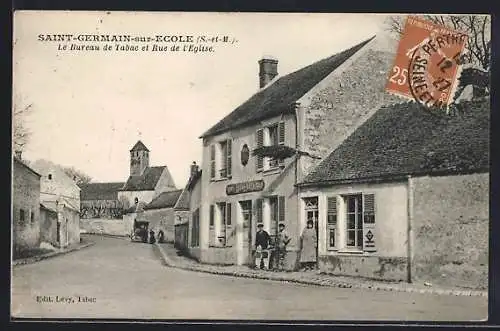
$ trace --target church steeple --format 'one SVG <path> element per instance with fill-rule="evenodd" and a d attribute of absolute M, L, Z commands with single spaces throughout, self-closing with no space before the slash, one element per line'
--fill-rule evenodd
<path fill-rule="evenodd" d="M 139 140 L 132 148 L 130 151 L 130 176 L 139 176 L 143 173 L 145 169 L 149 167 L 149 151 L 147 147 Z"/>

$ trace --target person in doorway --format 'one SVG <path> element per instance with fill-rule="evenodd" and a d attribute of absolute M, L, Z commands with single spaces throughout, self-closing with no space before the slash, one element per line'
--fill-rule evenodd
<path fill-rule="evenodd" d="M 300 262 L 304 270 L 311 270 L 315 269 L 316 265 L 317 257 L 317 238 L 316 231 L 314 228 L 314 222 L 308 219 L 306 228 L 303 231 L 300 240 L 300 247 L 301 251 L 300 256 Z"/>
<path fill-rule="evenodd" d="M 154 244 L 156 242 L 155 235 L 154 231 L 152 230 L 150 230 L 149 235 L 149 242 L 150 244 Z"/>
<path fill-rule="evenodd" d="M 286 254 L 287 245 L 290 243 L 291 239 L 285 230 L 285 224 L 281 223 L 278 226 L 278 230 L 276 246 L 276 253 L 278 259 L 277 264 L 277 270 L 282 272 L 285 268 Z"/>
<path fill-rule="evenodd" d="M 143 243 L 147 243 L 148 239 L 148 233 L 146 228 L 144 225 L 141 227 L 142 231 L 142 239 Z"/>
<path fill-rule="evenodd" d="M 258 229 L 255 239 L 256 256 L 255 263 L 255 267 L 261 269 L 268 268 L 269 262 L 268 264 L 269 258 L 269 253 L 267 250 L 269 246 L 270 242 L 270 237 L 268 233 L 263 229 L 263 223 L 257 225 Z"/>

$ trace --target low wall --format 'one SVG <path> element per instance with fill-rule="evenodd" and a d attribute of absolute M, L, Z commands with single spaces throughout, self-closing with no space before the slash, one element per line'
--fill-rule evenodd
<path fill-rule="evenodd" d="M 393 257 L 363 256 L 355 256 L 331 255 L 329 256 L 320 256 L 318 262 L 320 271 L 328 274 L 342 276 L 355 276 L 372 279 L 402 281 L 407 281 L 407 258 L 403 257 L 399 258 Z"/>
<path fill-rule="evenodd" d="M 119 236 L 129 236 L 131 232 L 130 225 L 122 219 L 103 219 L 97 218 L 95 219 L 80 219 L 80 228 L 88 233 L 105 234 Z"/>
<path fill-rule="evenodd" d="M 440 285 L 464 287 L 478 289 L 488 289 L 489 210 L 489 173 L 467 175 L 440 177 L 423 177 L 414 179 L 414 245 L 414 273 L 417 280 L 426 281 Z"/>

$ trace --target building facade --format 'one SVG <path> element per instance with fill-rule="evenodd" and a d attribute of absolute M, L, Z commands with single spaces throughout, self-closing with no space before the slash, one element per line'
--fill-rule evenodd
<path fill-rule="evenodd" d="M 40 179 L 41 175 L 27 165 L 19 158 L 15 155 L 13 163 L 12 222 L 12 232 L 14 257 L 23 250 L 38 248 L 40 243 Z"/>
<path fill-rule="evenodd" d="M 295 185 L 305 177 L 331 149 L 338 145 L 382 105 L 397 102 L 396 98 L 384 92 L 384 87 L 392 62 L 395 49 L 385 46 L 381 39 L 372 38 L 348 49 L 283 77 L 278 76 L 277 59 L 264 59 L 259 62 L 259 74 L 260 88 L 257 93 L 202 135 L 203 142 L 200 219 L 200 258 L 203 262 L 222 264 L 251 264 L 257 224 L 262 223 L 266 231 L 274 238 L 279 223 L 284 223 L 292 240 L 288 248 L 286 265 L 289 270 L 295 268 L 298 255 L 301 226 L 297 221 L 299 213 L 300 203 Z"/>
<path fill-rule="evenodd" d="M 463 115 L 437 118 L 414 103 L 394 105 L 381 109 L 350 136 L 298 185 L 301 206 L 300 223 L 304 226 L 308 219 L 318 218 L 318 241 L 319 266 L 322 271 L 336 275 L 344 275 L 391 280 L 426 281 L 438 284 L 486 289 L 488 285 L 489 170 L 489 99 L 462 103 Z"/>
<path fill-rule="evenodd" d="M 46 229 L 51 232 L 54 227 L 56 228 L 56 246 L 61 247 L 76 244 L 80 242 L 80 189 L 73 179 L 69 178 L 61 168 L 49 161 L 39 160 L 33 164 L 33 168 L 37 170 L 41 175 L 40 202 L 43 204 L 44 208 L 49 210 L 53 213 L 57 213 L 57 224 L 49 226 L 46 222 L 42 230 Z M 49 217 L 44 220 L 52 220 L 53 218 Z M 51 237 L 51 233 L 46 236 Z"/>
<path fill-rule="evenodd" d="M 190 167 L 190 175 L 188 181 L 181 194 L 174 208 L 175 214 L 175 247 L 184 254 L 194 258 L 199 259 L 200 257 L 199 245 L 200 241 L 200 210 L 199 210 L 201 202 L 201 179 L 202 173 L 195 161 Z"/>

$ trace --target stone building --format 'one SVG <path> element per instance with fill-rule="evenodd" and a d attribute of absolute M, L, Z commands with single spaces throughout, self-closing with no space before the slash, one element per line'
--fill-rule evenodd
<path fill-rule="evenodd" d="M 165 191 L 161 193 L 148 204 L 144 206 L 144 211 L 137 215 L 137 221 L 146 221 L 149 223 L 148 228 L 152 230 L 157 234 L 159 230 L 163 230 L 165 237 L 165 241 L 172 243 L 174 242 L 174 222 L 175 217 L 174 212 L 174 207 L 178 200 L 182 192 L 182 190 Z"/>
<path fill-rule="evenodd" d="M 122 201 L 126 208 L 134 205 L 136 199 L 147 204 L 151 202 L 156 197 L 162 193 L 168 191 L 176 190 L 175 184 L 167 166 L 149 166 L 149 149 L 139 140 L 130 151 L 130 175 L 122 188 L 118 192 L 118 200 Z"/>
<path fill-rule="evenodd" d="M 40 243 L 40 177 L 42 176 L 22 161 L 19 155 L 13 157 L 12 212 L 12 233 L 14 258 L 21 251 L 28 249 L 38 248 Z"/>
<path fill-rule="evenodd" d="M 286 262 L 287 268 L 292 269 L 296 266 L 301 225 L 297 221 L 300 203 L 295 185 L 317 165 L 319 160 L 326 156 L 381 106 L 400 101 L 395 97 L 385 92 L 384 87 L 394 59 L 395 47 L 379 36 L 362 42 L 348 49 L 282 77 L 278 75 L 278 63 L 276 59 L 265 58 L 259 61 L 259 73 L 260 89 L 245 102 L 202 135 L 203 142 L 200 220 L 200 258 L 202 262 L 222 264 L 250 264 L 257 223 L 263 223 L 265 230 L 275 237 L 279 221 L 285 223 L 287 231 L 292 237 Z"/>
<path fill-rule="evenodd" d="M 304 227 L 307 219 L 318 218 L 318 237 L 319 265 L 321 270 L 336 275 L 348 275 L 391 280 L 428 281 L 436 284 L 487 289 L 488 283 L 489 176 L 489 99 L 461 103 L 461 115 L 448 116 L 432 114 L 415 103 L 405 103 L 382 108 L 351 135 L 300 183 L 300 226 Z"/>
<path fill-rule="evenodd" d="M 55 242 L 50 243 L 56 246 L 63 247 L 81 242 L 80 241 L 80 189 L 74 180 L 70 178 L 60 167 L 49 161 L 43 160 L 38 160 L 33 164 L 33 168 L 37 170 L 41 175 L 40 183 L 40 201 L 45 211 L 50 211 L 52 215 L 57 213 L 57 221 L 55 225 L 51 224 L 53 217 L 48 217 L 44 218 L 44 226 L 41 230 L 50 232 L 45 235 L 48 238 L 53 238 L 53 230 L 55 227 Z"/>
<path fill-rule="evenodd" d="M 80 185 L 81 192 L 80 196 L 81 204 L 81 219 L 88 219 L 101 218 L 106 219 L 121 219 L 124 207 L 122 202 L 118 201 L 118 191 L 124 186 L 124 182 L 109 182 L 107 183 L 89 183 Z"/>
<path fill-rule="evenodd" d="M 200 186 L 202 173 L 197 164 L 194 161 L 190 168 L 190 175 L 188 181 L 181 194 L 174 208 L 175 214 L 175 245 L 179 250 L 192 257 L 199 258 L 199 240 L 200 236 L 199 231 L 200 226 L 199 207 L 201 199 L 201 193 Z"/>

